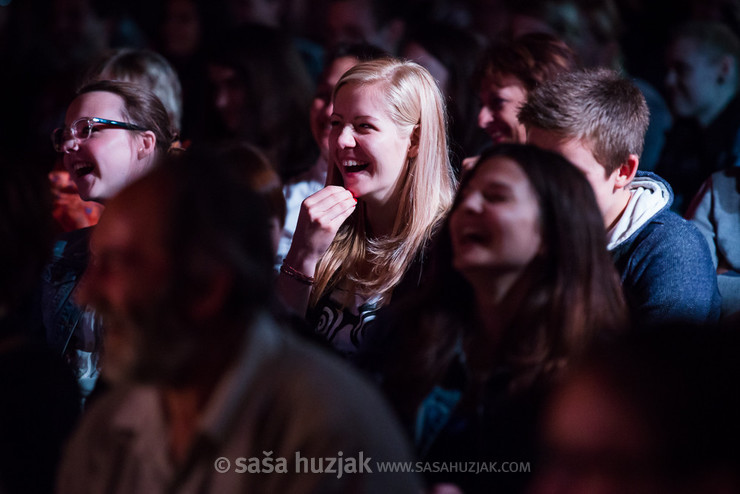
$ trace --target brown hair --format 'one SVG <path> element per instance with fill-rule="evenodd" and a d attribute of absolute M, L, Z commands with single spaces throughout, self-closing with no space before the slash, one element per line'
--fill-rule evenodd
<path fill-rule="evenodd" d="M 611 69 L 599 68 L 567 73 L 538 87 L 528 95 L 528 99 L 519 112 L 518 119 L 524 125 L 558 133 L 564 137 L 582 140 L 590 145 L 595 158 L 605 169 L 606 176 L 610 175 L 628 160 L 630 154 L 641 155 L 649 119 L 649 111 L 643 94 L 632 82 Z"/>
<path fill-rule="evenodd" d="M 511 371 L 510 390 L 514 392 L 555 378 L 600 335 L 619 333 L 626 325 L 628 314 L 618 276 L 606 248 L 603 221 L 590 184 L 581 172 L 560 155 L 528 145 L 504 144 L 486 149 L 472 170 L 464 175 L 452 211 L 456 209 L 468 185 L 476 180 L 476 173 L 483 163 L 495 157 L 505 157 L 514 161 L 523 171 L 536 194 L 539 206 L 542 244 L 543 248 L 499 304 L 510 313 L 501 333 L 497 353 L 490 358 Z M 425 291 L 398 311 L 399 317 L 393 325 L 399 328 L 400 341 L 388 363 L 388 391 L 405 415 L 410 413 L 436 382 L 443 377 L 454 357 L 459 339 L 471 335 L 480 324 L 473 287 L 454 267 L 448 217 L 435 251 L 434 275 Z"/>
<path fill-rule="evenodd" d="M 90 83 L 79 89 L 77 94 L 80 95 L 92 92 L 108 92 L 120 96 L 124 102 L 122 113 L 129 122 L 153 132 L 156 138 L 156 148 L 158 152 L 164 153 L 168 151 L 176 136 L 167 111 L 162 103 L 153 92 L 139 85 L 127 82 L 103 80 Z"/>
<path fill-rule="evenodd" d="M 475 78 L 478 86 L 491 79 L 498 79 L 506 75 L 512 75 L 521 81 L 528 92 L 544 82 L 554 78 L 561 73 L 575 70 L 578 66 L 577 55 L 563 41 L 549 34 L 543 33 L 529 33 L 510 41 L 500 42 L 489 47 L 482 59 L 476 72 Z"/>

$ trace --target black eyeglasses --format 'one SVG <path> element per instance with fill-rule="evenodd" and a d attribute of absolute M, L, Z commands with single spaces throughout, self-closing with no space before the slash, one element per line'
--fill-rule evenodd
<path fill-rule="evenodd" d="M 60 152 L 64 152 L 64 145 L 68 140 L 73 139 L 80 141 L 84 140 L 90 137 L 95 130 L 101 128 L 118 128 L 126 130 L 139 131 L 144 131 L 149 130 L 134 124 L 95 117 L 84 117 L 74 121 L 70 126 L 58 128 L 53 131 L 51 137 L 55 151 Z"/>

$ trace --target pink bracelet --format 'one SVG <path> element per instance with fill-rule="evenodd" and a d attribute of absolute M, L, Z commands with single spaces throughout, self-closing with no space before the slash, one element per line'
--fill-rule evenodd
<path fill-rule="evenodd" d="M 280 272 L 285 274 L 299 282 L 306 285 L 313 285 L 314 281 L 314 278 L 303 273 L 291 266 L 284 260 L 280 268 Z"/>

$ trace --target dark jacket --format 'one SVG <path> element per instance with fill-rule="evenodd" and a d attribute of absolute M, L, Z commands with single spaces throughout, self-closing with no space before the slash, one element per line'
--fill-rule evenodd
<path fill-rule="evenodd" d="M 633 197 L 616 228 L 627 226 L 626 238 L 618 242 L 610 241 L 610 249 L 622 282 L 628 304 L 638 322 L 647 324 L 680 321 L 701 323 L 718 321 L 721 301 L 718 289 L 715 269 L 705 240 L 695 226 L 669 210 L 672 202 L 672 192 L 669 185 L 657 175 L 647 172 L 638 172 L 632 186 Z M 640 196 L 634 193 L 641 188 L 648 192 Z"/>

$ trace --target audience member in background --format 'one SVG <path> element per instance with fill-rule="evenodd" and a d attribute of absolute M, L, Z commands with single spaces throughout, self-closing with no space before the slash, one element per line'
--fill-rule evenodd
<path fill-rule="evenodd" d="M 740 41 L 730 29 L 719 22 L 697 21 L 677 27 L 666 53 L 667 71 L 665 80 L 668 98 L 676 119 L 667 136 L 665 148 L 656 171 L 668 181 L 676 192 L 677 199 L 672 208 L 680 213 L 684 212 L 704 181 L 715 171 L 740 164 L 740 101 L 737 97 L 739 80 L 738 73 L 740 58 Z"/>
<path fill-rule="evenodd" d="M 380 396 L 344 363 L 288 334 L 269 315 L 273 275 L 267 211 L 261 197 L 243 188 L 241 169 L 194 145 L 185 153 L 172 156 L 145 178 L 128 187 L 108 203 L 106 212 L 91 239 L 92 262 L 81 285 L 81 302 L 92 305 L 106 320 L 106 375 L 115 385 L 90 408 L 69 444 L 59 473 L 58 494 L 157 492 L 244 493 L 387 492 L 417 494 L 421 491 L 414 473 L 361 472 L 357 461 L 351 474 L 344 468 L 349 460 L 402 461 L 410 459 L 401 431 Z M 310 473 L 308 463 L 340 457 L 342 474 Z M 240 472 L 239 457 L 249 470 Z M 253 473 L 255 459 L 262 473 Z"/>
<path fill-rule="evenodd" d="M 221 2 L 207 2 L 195 0 L 164 0 L 157 3 L 157 9 L 153 18 L 155 23 L 152 43 L 155 50 L 166 58 L 175 69 L 182 85 L 183 109 L 183 118 L 180 132 L 190 140 L 201 140 L 206 135 L 209 126 L 206 117 L 208 104 L 207 91 L 208 86 L 205 56 L 206 48 L 218 32 L 222 31 L 227 24 L 225 9 L 220 8 Z"/>
<path fill-rule="evenodd" d="M 55 130 L 52 136 L 55 150 L 61 154 L 65 168 L 72 178 L 82 199 L 104 203 L 126 185 L 151 169 L 157 159 L 168 151 L 174 136 L 166 109 L 154 94 L 141 86 L 121 81 L 97 81 L 81 88 L 78 95 L 69 105 L 63 127 Z M 72 294 L 89 260 L 88 244 L 92 226 L 60 235 L 54 243 L 51 259 L 43 271 L 41 291 L 41 308 L 47 340 L 54 349 L 67 358 L 76 371 L 85 396 L 90 392 L 98 376 L 98 363 L 101 340 L 99 322 L 92 311 L 88 311 L 74 301 Z"/>
<path fill-rule="evenodd" d="M 458 175 L 465 157 L 476 155 L 487 142 L 485 134 L 477 127 L 475 115 L 480 107 L 475 95 L 476 90 L 473 86 L 473 73 L 485 46 L 481 38 L 466 29 L 439 22 L 423 24 L 411 30 L 404 42 L 401 52 L 403 56 L 424 66 L 438 82 L 446 97 L 449 125 L 449 143 L 452 165 Z"/>
<path fill-rule="evenodd" d="M 367 43 L 378 47 L 392 55 L 397 55 L 406 29 L 406 23 L 399 9 L 402 4 L 391 0 L 329 0 L 326 12 L 325 25 L 325 46 L 330 49 L 339 43 Z"/>
<path fill-rule="evenodd" d="M 477 70 L 476 79 L 481 107 L 478 116 L 478 124 L 489 136 L 494 143 L 510 142 L 519 143 L 526 143 L 526 129 L 519 121 L 517 115 L 520 108 L 525 102 L 528 94 L 538 86 L 562 73 L 577 69 L 577 55 L 562 41 L 551 35 L 543 33 L 533 33 L 524 35 L 512 41 L 495 44 L 488 48 Z"/>
<path fill-rule="evenodd" d="M 607 494 L 630 493 L 721 494 L 740 492 L 740 456 L 737 445 L 740 440 L 740 404 L 736 390 L 740 374 L 737 356 L 739 345 L 737 327 L 721 333 L 712 327 L 672 325 L 634 333 L 622 340 L 589 353 L 585 360 L 577 365 L 550 399 L 544 419 L 542 437 L 543 465 L 531 490 L 532 494 Z"/>
<path fill-rule="evenodd" d="M 339 44 L 331 51 L 327 53 L 324 70 L 319 80 L 310 109 L 310 123 L 312 135 L 319 149 L 319 155 L 314 165 L 306 171 L 288 180 L 284 187 L 284 193 L 287 206 L 287 215 L 277 255 L 282 259 L 288 252 L 296 226 L 301 205 L 304 199 L 323 188 L 326 184 L 329 159 L 329 139 L 331 128 L 331 117 L 333 110 L 332 98 L 335 84 L 347 70 L 360 62 L 381 58 L 386 55 L 381 49 L 366 44 Z"/>
<path fill-rule="evenodd" d="M 0 280 L 0 340 L 0 463 L 0 491 L 4 494 L 52 494 L 56 470 L 63 445 L 74 426 L 80 410 L 80 399 L 74 376 L 59 354 L 49 350 L 32 332 L 35 325 L 32 321 L 40 316 L 34 309 L 34 289 L 50 250 L 54 232 L 51 211 L 51 199 L 45 174 L 24 165 L 13 164 L 1 159 L 0 168 L 3 178 L 0 183 Z"/>
<path fill-rule="evenodd" d="M 282 180 L 286 181 L 309 168 L 314 163 L 317 151 L 310 132 L 309 111 L 313 88 L 313 84 L 299 53 L 288 35 L 275 28 L 257 24 L 247 24 L 223 32 L 208 52 L 208 76 L 212 91 L 212 108 L 215 120 L 207 137 L 211 140 L 235 139 L 248 142 L 260 148 L 277 168 Z"/>
<path fill-rule="evenodd" d="M 561 39 L 574 50 L 584 68 L 606 67 L 621 72 L 625 72 L 625 63 L 621 44 L 623 40 L 624 24 L 620 14 L 620 6 L 616 0 L 534 0 L 525 2 L 509 1 L 510 22 L 509 27 L 510 35 L 515 37 L 526 33 L 541 32 L 552 34 Z M 650 112 L 648 128 L 646 132 L 640 166 L 643 171 L 653 171 L 665 141 L 665 135 L 672 122 L 670 111 L 661 93 L 647 81 L 641 78 L 630 77 L 643 94 Z"/>
<path fill-rule="evenodd" d="M 456 182 L 449 161 L 446 143 L 444 99 L 436 83 L 427 70 L 413 62 L 387 58 L 358 64 L 345 73 L 335 87 L 329 144 L 329 168 L 327 186 L 303 201 L 291 247 L 282 265 L 278 285 L 283 302 L 298 315 L 308 314 L 309 324 L 339 351 L 353 359 L 361 357 L 366 350 L 364 344 L 378 310 L 406 291 L 415 290 L 421 283 L 426 250 L 452 201 Z"/>
<path fill-rule="evenodd" d="M 80 74 L 89 63 L 110 47 L 110 34 L 104 17 L 95 0 L 48 0 L 34 3 L 29 18 L 15 20 L 21 22 L 26 21 L 26 27 L 32 29 L 32 44 L 24 59 L 19 61 L 23 68 L 21 72 L 13 74 L 14 67 L 2 76 L 20 75 L 22 82 L 13 98 L 26 98 L 27 105 L 16 101 L 4 105 L 4 114 L 16 106 L 25 109 L 16 124 L 20 124 L 25 130 L 21 137 L 25 143 L 24 161 L 30 166 L 50 168 L 54 155 L 48 146 L 48 132 L 55 127 L 63 116 L 66 106 L 78 87 Z M 2 9 L 9 7 L 3 4 Z"/>
<path fill-rule="evenodd" d="M 519 113 L 519 121 L 527 127 L 528 142 L 562 154 L 585 174 L 592 186 L 603 217 L 608 239 L 607 244 L 619 272 L 628 303 L 636 319 L 644 323 L 687 321 L 702 323 L 716 321 L 720 314 L 720 300 L 715 272 L 706 243 L 696 228 L 669 210 L 673 197 L 669 184 L 653 173 L 637 171 L 648 119 L 648 110 L 643 95 L 633 83 L 608 69 L 593 69 L 565 74 L 535 89 Z"/>
<path fill-rule="evenodd" d="M 183 116 L 183 102 L 181 82 L 175 69 L 165 57 L 158 53 L 147 49 L 138 49 L 120 48 L 107 53 L 89 67 L 84 79 L 83 85 L 99 80 L 114 80 L 134 83 L 140 85 L 153 92 L 163 104 L 169 116 L 173 132 L 180 138 Z"/>
<path fill-rule="evenodd" d="M 731 167 L 712 174 L 702 186 L 687 212 L 687 216 L 705 237 L 717 272 L 718 287 L 722 298 L 722 317 L 725 318 L 733 313 L 740 317 L 740 167 Z"/>
<path fill-rule="evenodd" d="M 539 406 L 547 390 L 569 364 L 585 350 L 590 342 L 620 330 L 627 321 L 627 310 L 614 266 L 605 248 L 602 219 L 590 186 L 579 170 L 558 155 L 528 145 L 504 144 L 485 150 L 474 168 L 465 174 L 441 240 L 434 273 L 421 296 L 393 307 L 389 321 L 394 338 L 386 351 L 391 355 L 384 366 L 384 389 L 413 434 L 422 460 L 443 462 L 496 461 L 531 462 L 535 460 L 534 440 Z M 454 482 L 466 493 L 489 492 L 521 492 L 529 476 L 525 473 L 458 473 L 429 474 L 431 482 Z"/>
<path fill-rule="evenodd" d="M 234 167 L 234 180 L 245 189 L 256 193 L 265 201 L 268 217 L 270 241 L 277 273 L 279 269 L 282 258 L 278 257 L 278 247 L 285 224 L 286 214 L 286 202 L 283 192 L 283 185 L 274 167 L 260 150 L 250 144 L 237 142 L 228 144 L 221 150 L 214 150 L 215 159 L 223 160 L 228 165 Z"/>
<path fill-rule="evenodd" d="M 294 7 L 289 0 L 225 0 L 230 22 L 229 26 L 237 26 L 252 23 L 261 24 L 283 30 L 290 35 L 292 40 L 300 54 L 313 81 L 317 81 L 322 69 L 323 63 L 324 48 L 320 43 L 312 40 L 287 26 L 288 11 Z M 323 8 L 314 1 L 312 6 L 319 11 Z"/>

